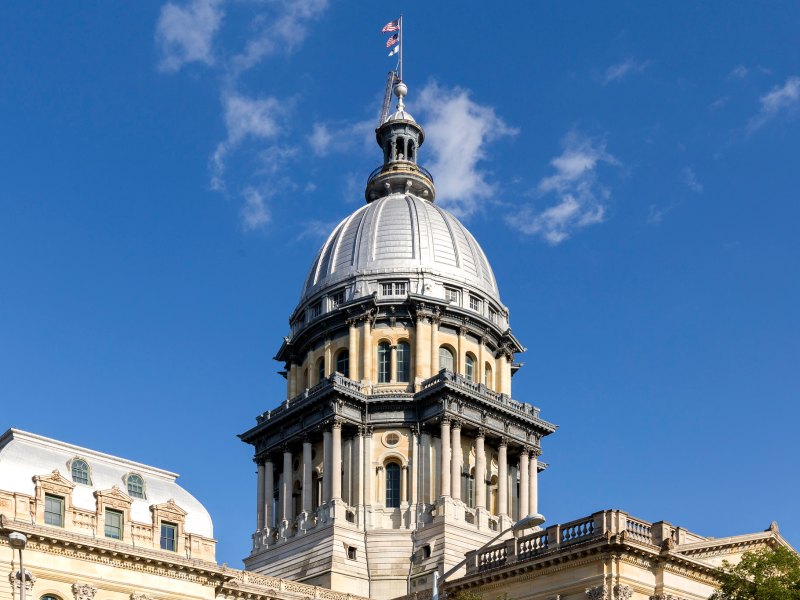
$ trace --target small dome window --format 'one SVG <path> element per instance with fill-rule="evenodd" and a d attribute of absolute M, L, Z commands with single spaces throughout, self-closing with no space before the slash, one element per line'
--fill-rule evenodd
<path fill-rule="evenodd" d="M 146 499 L 145 492 L 145 488 L 143 478 L 137 474 L 131 473 L 126 478 L 126 485 L 128 493 L 131 497 L 142 499 Z"/>
<path fill-rule="evenodd" d="M 71 472 L 72 480 L 77 483 L 87 485 L 91 485 L 91 480 L 89 467 L 87 462 L 82 459 L 76 458 L 71 461 Z"/>
<path fill-rule="evenodd" d="M 388 447 L 395 447 L 400 441 L 400 433 L 393 431 L 384 434 L 383 439 L 384 445 Z"/>

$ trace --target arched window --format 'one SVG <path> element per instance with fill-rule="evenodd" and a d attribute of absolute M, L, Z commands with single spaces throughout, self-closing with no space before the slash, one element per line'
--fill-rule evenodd
<path fill-rule="evenodd" d="M 325 377 L 325 367 L 324 358 L 320 358 L 318 361 L 317 366 L 318 375 L 317 380 L 317 384 L 323 381 Z"/>
<path fill-rule="evenodd" d="M 54 595 L 48 594 L 47 594 L 40 597 L 40 600 L 61 600 L 60 598 Z"/>
<path fill-rule="evenodd" d="M 386 478 L 386 497 L 385 508 L 400 508 L 400 480 L 401 472 L 400 465 L 396 463 L 388 463 L 385 468 Z"/>
<path fill-rule="evenodd" d="M 397 346 L 396 354 L 397 368 L 397 380 L 400 382 L 410 382 L 410 345 L 406 342 L 400 342 Z"/>
<path fill-rule="evenodd" d="M 381 342 L 378 346 L 378 383 L 386 383 L 390 381 L 390 372 L 391 350 L 388 342 Z"/>
<path fill-rule="evenodd" d="M 471 354 L 467 354 L 465 358 L 465 376 L 468 381 L 474 382 L 475 378 L 475 359 Z"/>
<path fill-rule="evenodd" d="M 484 385 L 490 388 L 493 386 L 492 375 L 492 369 L 490 363 L 486 362 L 484 370 Z"/>
<path fill-rule="evenodd" d="M 77 483 L 88 485 L 91 485 L 90 473 L 88 463 L 81 459 L 73 459 L 71 465 L 71 470 L 72 480 Z"/>
<path fill-rule="evenodd" d="M 349 377 L 349 351 L 345 349 L 340 351 L 337 355 L 336 364 L 336 371 L 340 373 L 346 377 Z"/>
<path fill-rule="evenodd" d="M 442 345 L 439 350 L 439 369 L 446 369 L 450 371 L 454 371 L 454 355 L 452 351 L 448 348 Z"/>
<path fill-rule="evenodd" d="M 126 479 L 126 484 L 129 495 L 134 498 L 145 499 L 144 482 L 141 476 L 137 474 L 129 474 Z"/>

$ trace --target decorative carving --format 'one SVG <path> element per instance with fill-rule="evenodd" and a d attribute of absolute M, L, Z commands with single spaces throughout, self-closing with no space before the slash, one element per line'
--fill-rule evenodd
<path fill-rule="evenodd" d="M 538 459 L 539 456 L 541 456 L 542 452 L 540 448 L 538 447 L 533 447 L 529 449 L 530 457 L 533 459 Z"/>
<path fill-rule="evenodd" d="M 72 585 L 72 590 L 75 600 L 93 600 L 94 597 L 97 591 L 96 587 L 89 584 L 82 584 L 77 582 Z"/>
<path fill-rule="evenodd" d="M 498 444 L 498 447 L 507 447 L 509 442 L 509 438 L 505 436 L 501 436 L 500 440 Z"/>
<path fill-rule="evenodd" d="M 486 436 L 486 429 L 483 427 L 479 427 L 477 431 L 476 436 L 478 438 L 485 438 Z"/>
<path fill-rule="evenodd" d="M 613 588 L 613 592 L 615 600 L 630 600 L 633 594 L 633 590 L 630 586 L 621 584 L 616 584 Z"/>
<path fill-rule="evenodd" d="M 586 589 L 585 592 L 589 600 L 607 600 L 608 596 L 608 590 L 606 585 L 602 585 Z"/>
<path fill-rule="evenodd" d="M 22 577 L 19 570 L 9 573 L 9 581 L 11 584 L 13 589 L 19 590 Z M 25 588 L 26 592 L 32 591 L 36 578 L 31 572 L 25 569 Z"/>
<path fill-rule="evenodd" d="M 134 592 L 130 594 L 130 600 L 154 600 L 153 597 L 147 594 L 138 592 Z"/>
<path fill-rule="evenodd" d="M 458 419 L 450 419 L 450 422 L 453 429 L 461 429 L 462 425 L 461 421 Z"/>

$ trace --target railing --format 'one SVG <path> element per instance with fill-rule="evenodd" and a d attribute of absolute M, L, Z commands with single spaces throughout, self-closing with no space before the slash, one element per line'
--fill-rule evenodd
<path fill-rule="evenodd" d="M 367 186 L 382 173 L 390 173 L 396 170 L 405 170 L 418 171 L 432 182 L 434 182 L 432 174 L 425 168 L 413 162 L 407 161 L 393 161 L 378 167 L 371 172 L 368 178 Z"/>
<path fill-rule="evenodd" d="M 484 549 L 480 552 L 474 551 L 467 553 L 467 571 L 468 575 L 532 559 L 564 549 L 591 543 L 606 542 L 614 536 L 618 536 L 618 540 L 651 546 L 655 552 L 667 540 L 676 544 L 686 539 L 690 534 L 665 522 L 652 523 L 636 518 L 617 510 L 608 510 L 595 513 L 589 516 L 562 524 L 553 525 L 545 529 L 523 537 L 509 539 Z"/>
<path fill-rule="evenodd" d="M 247 598 L 276 598 L 275 592 L 287 592 L 301 594 L 306 598 L 325 600 L 368 600 L 367 598 L 343 592 L 338 592 L 325 588 L 295 581 L 253 573 L 252 572 L 225 568 L 223 573 L 229 577 L 221 587 L 222 595 L 229 590 L 238 596 L 242 586 L 247 586 Z"/>

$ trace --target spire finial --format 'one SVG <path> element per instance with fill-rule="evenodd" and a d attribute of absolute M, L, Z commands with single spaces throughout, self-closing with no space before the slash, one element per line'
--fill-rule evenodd
<path fill-rule="evenodd" d="M 394 93 L 398 98 L 397 111 L 404 111 L 404 98 L 407 94 L 408 90 L 407 85 L 401 80 L 394 86 Z"/>

